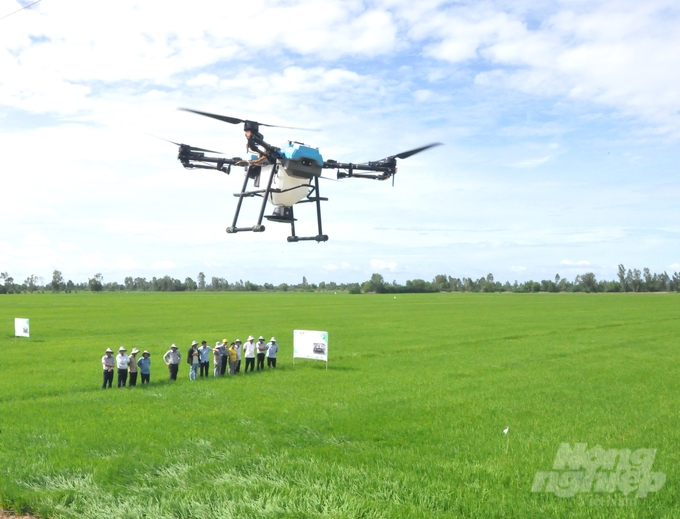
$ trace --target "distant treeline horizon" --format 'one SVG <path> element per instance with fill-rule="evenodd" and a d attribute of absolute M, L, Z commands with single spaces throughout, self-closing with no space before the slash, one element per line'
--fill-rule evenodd
<path fill-rule="evenodd" d="M 0 273 L 0 294 L 27 293 L 50 291 L 68 293 L 82 291 L 100 292 L 133 291 L 160 291 L 164 292 L 207 291 L 283 292 L 292 291 L 346 291 L 352 294 L 369 293 L 422 293 L 445 292 L 509 292 L 524 293 L 547 292 L 585 292 L 589 293 L 620 292 L 680 292 L 680 273 L 651 273 L 649 268 L 640 269 L 626 269 L 622 263 L 618 267 L 617 280 L 597 280 L 593 272 L 577 275 L 572 282 L 556 273 L 554 279 L 536 281 L 530 280 L 522 282 L 495 281 L 493 274 L 475 279 L 468 277 L 457 278 L 443 274 L 437 275 L 430 281 L 422 279 L 407 280 L 405 284 L 386 281 L 380 273 L 374 273 L 370 279 L 362 282 L 344 283 L 328 282 L 308 283 L 305 276 L 300 284 L 281 283 L 276 285 L 269 283 L 260 284 L 239 280 L 232 283 L 221 277 L 212 277 L 209 282 L 203 272 L 198 273 L 196 281 L 189 277 L 182 281 L 167 275 L 160 278 L 125 277 L 123 282 L 105 282 L 102 273 L 96 274 L 86 282 L 75 283 L 71 280 L 65 281 L 61 272 L 54 269 L 51 282 L 46 283 L 42 277 L 31 275 L 21 283 L 16 283 L 7 272 Z"/>

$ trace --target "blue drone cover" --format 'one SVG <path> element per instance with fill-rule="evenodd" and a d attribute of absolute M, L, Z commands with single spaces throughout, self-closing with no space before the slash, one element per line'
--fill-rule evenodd
<path fill-rule="evenodd" d="M 323 159 L 318 149 L 310 147 L 300 143 L 294 142 L 289 142 L 287 146 L 281 149 L 281 152 L 286 159 L 299 161 L 300 159 L 305 158 L 315 160 L 321 168 L 323 165 Z"/>

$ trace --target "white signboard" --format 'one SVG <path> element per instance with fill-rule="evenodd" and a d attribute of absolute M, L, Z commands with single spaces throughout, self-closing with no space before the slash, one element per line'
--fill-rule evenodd
<path fill-rule="evenodd" d="M 298 330 L 294 330 L 294 339 L 293 343 L 294 351 L 294 358 L 304 358 L 324 361 L 328 363 L 328 332 L 322 331 Z"/>
<path fill-rule="evenodd" d="M 30 337 L 29 319 L 21 318 L 15 318 L 15 337 Z"/>

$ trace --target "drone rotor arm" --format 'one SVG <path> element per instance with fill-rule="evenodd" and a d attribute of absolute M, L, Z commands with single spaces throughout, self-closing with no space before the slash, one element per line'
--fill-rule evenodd
<path fill-rule="evenodd" d="M 342 163 L 332 160 L 328 160 L 323 163 L 323 168 L 328 169 L 338 169 L 337 178 L 360 178 L 378 180 L 384 180 L 396 173 L 396 161 L 390 161 L 386 162 L 380 161 L 361 164 L 347 163 Z M 381 173 L 377 175 L 373 175 L 358 173 L 354 171 L 363 171 Z M 339 170 L 346 170 L 346 173 Z"/>
<path fill-rule="evenodd" d="M 178 159 L 186 169 L 215 169 L 223 172 L 229 174 L 231 170 L 232 165 L 242 166 L 248 164 L 239 157 L 230 158 L 205 156 L 208 151 L 201 148 L 197 148 L 184 144 L 179 145 Z M 213 165 L 204 165 L 206 164 L 215 164 Z"/>

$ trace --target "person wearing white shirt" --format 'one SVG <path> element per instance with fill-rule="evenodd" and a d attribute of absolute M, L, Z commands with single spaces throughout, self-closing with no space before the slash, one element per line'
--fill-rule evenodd
<path fill-rule="evenodd" d="M 115 359 L 112 355 L 114 351 L 107 347 L 105 354 L 102 358 L 103 372 L 103 380 L 102 389 L 106 389 L 107 385 L 110 389 L 112 386 L 113 376 L 116 363 Z"/>
<path fill-rule="evenodd" d="M 214 361 L 214 377 L 219 377 L 221 372 L 221 364 L 222 358 L 220 350 L 221 342 L 217 340 L 215 348 L 211 351 L 213 351 Z"/>
<path fill-rule="evenodd" d="M 279 346 L 276 342 L 276 338 L 272 337 L 270 341 L 267 345 L 267 364 L 268 368 L 276 368 L 276 362 L 277 358 L 276 355 L 279 350 Z"/>
<path fill-rule="evenodd" d="M 172 343 L 171 349 L 166 352 L 163 358 L 165 362 L 169 369 L 169 380 L 176 380 L 177 378 L 178 369 L 181 358 L 181 355 L 176 345 Z"/>
<path fill-rule="evenodd" d="M 246 362 L 244 373 L 248 372 L 249 365 L 251 373 L 254 369 L 255 359 L 255 351 L 256 347 L 254 343 L 254 337 L 249 335 L 247 342 L 243 346 L 244 351 L 244 355 Z"/>
<path fill-rule="evenodd" d="M 116 361 L 118 374 L 118 387 L 125 387 L 126 385 L 128 373 L 129 358 L 126 353 L 126 348 L 122 346 L 119 348 L 119 352 L 116 357 Z"/>
<path fill-rule="evenodd" d="M 257 364 L 256 369 L 259 371 L 264 369 L 264 359 L 268 348 L 264 341 L 264 337 L 260 336 L 256 345 L 257 355 Z"/>
<path fill-rule="evenodd" d="M 128 372 L 129 370 L 129 387 L 136 387 L 136 384 L 138 372 L 138 368 L 136 354 L 140 352 L 137 348 L 133 348 L 129 357 Z"/>

